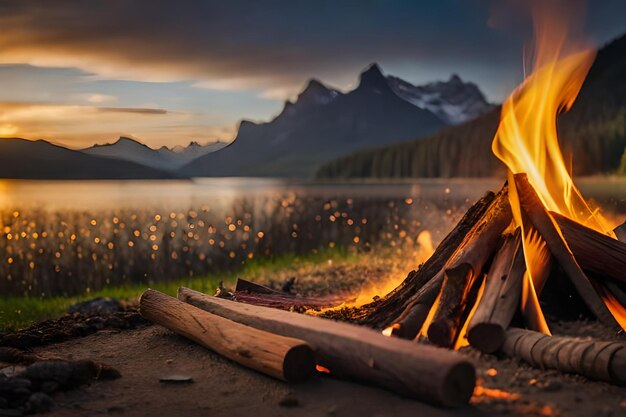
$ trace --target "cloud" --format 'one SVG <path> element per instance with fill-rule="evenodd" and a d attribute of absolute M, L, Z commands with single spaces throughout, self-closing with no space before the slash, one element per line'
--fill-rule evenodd
<path fill-rule="evenodd" d="M 109 107 L 99 107 L 52 103 L 20 102 L 0 102 L 0 137 L 21 137 L 35 139 L 41 138 L 48 139 L 78 147 L 85 146 L 104 140 L 110 140 L 122 134 L 132 134 L 149 142 L 165 144 L 171 143 L 172 138 L 180 140 L 211 138 L 211 129 L 202 125 L 201 120 L 197 115 L 180 112 L 170 112 L 164 109 Z"/>
<path fill-rule="evenodd" d="M 113 102 L 117 101 L 117 97 L 110 95 L 103 94 L 99 94 L 95 93 L 96 94 L 91 94 L 87 96 L 86 100 L 90 103 L 96 104 L 100 104 L 109 102 Z"/>
<path fill-rule="evenodd" d="M 485 23 L 487 16 L 483 1 L 442 0 L 430 2 L 369 0 L 356 2 L 324 0 L 313 2 L 273 1 L 269 2 L 215 1 L 196 2 L 171 0 L 96 2 L 85 0 L 28 1 L 8 0 L 3 2 L 0 11 L 0 63 L 26 63 L 38 66 L 79 68 L 103 78 L 167 82 L 185 80 L 213 89 L 245 89 L 294 91 L 309 77 L 325 79 L 339 85 L 347 84 L 357 71 L 373 61 L 416 61 L 445 62 L 451 60 L 460 64 L 469 59 L 491 61 L 498 58 L 487 50 L 501 50 L 502 37 L 492 36 Z"/>
<path fill-rule="evenodd" d="M 168 111 L 163 109 L 143 108 L 134 108 L 112 107 L 98 107 L 97 110 L 101 112 L 122 113 L 127 113 L 149 115 L 161 115 L 168 114 Z"/>

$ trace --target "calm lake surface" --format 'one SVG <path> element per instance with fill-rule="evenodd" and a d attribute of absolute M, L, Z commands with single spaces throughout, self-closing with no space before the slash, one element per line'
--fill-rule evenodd
<path fill-rule="evenodd" d="M 373 251 L 380 247 L 405 248 L 421 244 L 424 231 L 436 246 L 471 205 L 489 190 L 496 191 L 503 185 L 502 179 L 448 179 L 383 182 L 359 182 L 327 183 L 250 178 L 209 178 L 183 181 L 0 181 L 0 295 L 36 295 L 71 294 L 127 283 L 144 283 L 212 273 L 218 269 L 231 268 L 256 257 L 295 253 L 303 254 L 331 248 Z M 582 193 L 604 212 L 615 225 L 626 221 L 626 178 L 585 178 L 577 181 Z"/>
<path fill-rule="evenodd" d="M 500 179 L 424 179 L 420 180 L 324 183 L 308 181 L 292 181 L 281 179 L 243 178 L 201 178 L 193 180 L 117 181 L 66 181 L 0 180 L 0 209 L 6 210 L 17 206 L 26 207 L 36 206 L 52 210 L 73 209 L 98 209 L 106 207 L 142 207 L 165 206 L 179 207 L 200 204 L 227 204 L 236 198 L 247 197 L 261 197 L 278 193 L 292 193 L 330 197 L 347 196 L 410 197 L 428 200 L 435 199 L 476 200 L 488 190 L 497 191 L 504 182 Z M 585 197 L 597 201 L 605 211 L 626 214 L 626 177 L 593 177 L 577 179 L 576 183 Z"/>

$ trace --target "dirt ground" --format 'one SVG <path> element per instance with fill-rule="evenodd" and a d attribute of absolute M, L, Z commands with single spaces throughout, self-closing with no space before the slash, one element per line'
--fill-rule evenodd
<path fill-rule="evenodd" d="M 489 355 L 482 355 L 468 347 L 461 351 L 477 366 L 478 386 L 469 406 L 459 409 L 442 409 L 396 395 L 381 389 L 347 381 L 341 381 L 324 374 L 317 375 L 305 383 L 290 385 L 244 368 L 163 328 L 145 324 L 132 308 L 108 318 L 90 319 L 76 323 L 69 316 L 56 322 L 63 329 L 62 336 L 31 345 L 33 352 L 42 356 L 72 360 L 89 359 L 112 366 L 123 375 L 119 379 L 95 382 L 72 390 L 51 394 L 55 404 L 48 415 L 59 416 L 253 416 L 257 417 L 294 416 L 514 416 L 611 417 L 626 416 L 626 388 L 588 380 L 578 376 L 534 369 L 518 361 Z M 337 281 L 344 284 L 351 280 L 365 286 L 376 277 L 393 274 L 398 265 L 380 263 L 373 266 L 345 265 L 317 266 L 297 271 L 299 291 L 306 292 L 305 288 L 324 288 L 324 292 L 334 292 Z M 578 321 L 551 323 L 554 333 L 602 338 L 614 336 L 594 322 Z M 159 380 L 172 376 L 190 377 L 194 382 L 182 383 L 164 383 Z M 287 272 L 264 283 L 278 284 L 293 274 Z M 54 326 L 41 326 L 32 335 L 49 333 Z"/>
<path fill-rule="evenodd" d="M 303 384 L 289 385 L 241 367 L 158 326 L 147 326 L 132 330 L 101 331 L 95 334 L 36 349 L 37 353 L 51 354 L 68 359 L 88 358 L 107 363 L 121 372 L 122 379 L 99 382 L 53 396 L 56 406 L 50 414 L 56 416 L 114 415 L 135 416 L 357 416 L 573 416 L 579 417 L 626 416 L 626 389 L 555 372 L 536 370 L 512 360 L 499 360 L 492 356 L 480 357 L 474 352 L 466 352 L 476 364 L 480 386 L 469 407 L 453 410 L 441 409 L 395 395 L 384 390 L 318 375 Z M 193 383 L 169 384 L 160 382 L 161 378 L 174 375 L 193 377 Z"/>

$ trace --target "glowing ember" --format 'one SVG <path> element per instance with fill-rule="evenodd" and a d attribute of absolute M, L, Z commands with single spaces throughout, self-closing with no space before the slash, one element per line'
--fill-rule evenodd
<path fill-rule="evenodd" d="M 316 371 L 323 373 L 329 374 L 332 372 L 329 369 L 318 364 L 316 364 Z"/>
<path fill-rule="evenodd" d="M 382 334 L 389 337 L 392 336 L 393 332 L 393 330 L 401 328 L 399 327 L 401 326 L 397 323 L 394 323 L 394 324 L 386 328 L 382 331 Z"/>
<path fill-rule="evenodd" d="M 495 399 L 499 400 L 514 401 L 520 398 L 520 394 L 508 392 L 503 390 L 497 389 L 488 388 L 478 385 L 474 388 L 474 394 L 471 403 L 475 404 L 480 403 L 482 398 Z"/>

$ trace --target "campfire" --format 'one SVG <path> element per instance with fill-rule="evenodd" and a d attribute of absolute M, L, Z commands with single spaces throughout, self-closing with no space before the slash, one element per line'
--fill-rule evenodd
<path fill-rule="evenodd" d="M 374 384 L 423 400 L 444 405 L 466 404 L 476 383 L 472 365 L 455 351 L 468 345 L 484 353 L 500 352 L 523 360 L 536 367 L 556 369 L 618 384 L 626 384 L 626 347 L 623 343 L 553 336 L 538 299 L 550 288 L 562 288 L 551 296 L 551 305 L 576 306 L 580 315 L 593 316 L 601 324 L 621 333 L 626 327 L 626 243 L 618 241 L 609 223 L 598 211 L 591 208 L 575 186 L 558 141 L 557 113 L 572 106 L 595 56 L 588 50 L 573 52 L 566 42 L 568 26 L 548 12 L 534 16 L 537 35 L 532 73 L 502 106 L 501 121 L 491 149 L 508 169 L 508 180 L 498 193 L 489 192 L 473 206 L 437 248 L 431 257 L 390 293 L 374 302 L 355 308 L 327 311 L 324 315 L 359 323 L 361 327 L 285 311 L 332 307 L 348 300 L 342 295 L 314 298 L 301 297 L 241 280 L 233 293 L 222 290 L 217 298 L 182 288 L 179 293 L 180 304 L 161 299 L 157 292 L 147 292 L 140 306 L 144 315 L 249 366 L 285 380 L 306 374 L 290 368 L 315 366 L 321 372 Z M 295 340 L 275 341 L 281 348 L 272 348 L 272 340 L 255 333 L 255 343 L 245 341 L 248 326 Z M 212 321 L 212 314 L 246 325 L 226 330 L 227 324 Z M 230 344 L 205 335 L 217 327 Z M 269 350 L 275 353 L 267 367 L 254 360 L 259 351 L 262 363 Z M 298 348 L 298 354 L 292 354 L 288 348 Z"/>

